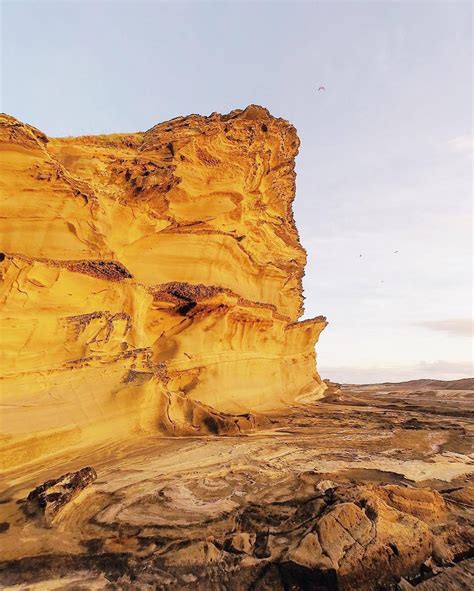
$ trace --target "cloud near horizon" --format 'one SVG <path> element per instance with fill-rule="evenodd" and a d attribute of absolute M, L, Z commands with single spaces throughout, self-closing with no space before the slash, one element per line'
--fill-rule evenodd
<path fill-rule="evenodd" d="M 472 361 L 463 361 L 457 362 L 442 360 L 432 362 L 422 361 L 412 365 L 391 365 L 364 367 L 336 366 L 320 366 L 318 370 L 322 378 L 341 383 L 374 383 L 406 381 L 416 379 L 432 379 L 451 380 L 472 377 L 474 376 L 474 365 Z"/>
<path fill-rule="evenodd" d="M 425 321 L 416 323 L 417 326 L 420 326 L 434 331 L 447 333 L 452 336 L 465 336 L 472 337 L 474 332 L 474 318 L 454 318 L 452 319 Z"/>

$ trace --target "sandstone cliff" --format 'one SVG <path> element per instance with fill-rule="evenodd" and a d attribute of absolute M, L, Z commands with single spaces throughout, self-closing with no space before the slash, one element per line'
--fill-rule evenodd
<path fill-rule="evenodd" d="M 0 233 L 2 373 L 2 445 L 8 466 L 18 465 L 69 446 L 90 445 L 146 433 L 190 434 L 233 433 L 252 425 L 252 413 L 284 407 L 303 396 L 320 397 L 325 387 L 316 372 L 314 346 L 325 323 L 324 317 L 298 322 L 302 309 L 302 277 L 305 259 L 291 212 L 295 185 L 294 162 L 299 143 L 295 129 L 285 120 L 274 118 L 262 107 L 253 106 L 224 115 L 178 117 L 141 133 L 54 139 L 6 114 L 0 117 L 1 203 Z"/>

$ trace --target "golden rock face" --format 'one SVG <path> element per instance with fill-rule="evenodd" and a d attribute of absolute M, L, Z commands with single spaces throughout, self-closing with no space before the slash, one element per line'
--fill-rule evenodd
<path fill-rule="evenodd" d="M 15 466 L 71 446 L 93 445 L 148 433 L 189 434 L 234 433 L 253 424 L 252 414 L 282 407 L 306 396 L 321 397 L 325 387 L 315 370 L 314 345 L 326 323 L 324 317 L 298 322 L 302 309 L 301 279 L 306 258 L 293 219 L 291 206 L 295 190 L 294 160 L 300 145 L 294 128 L 286 121 L 274 118 L 262 107 L 252 106 L 226 115 L 181 117 L 158 125 L 144 133 L 50 139 L 36 129 L 6 115 L 0 116 L 1 190 L 2 214 L 0 218 L 2 376 L 2 445 L 7 466 Z"/>

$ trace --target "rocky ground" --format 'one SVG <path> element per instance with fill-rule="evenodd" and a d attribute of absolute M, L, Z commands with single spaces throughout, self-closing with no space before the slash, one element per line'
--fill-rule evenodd
<path fill-rule="evenodd" d="M 472 453 L 474 391 L 472 381 L 446 384 L 438 382 L 331 387 L 325 400 L 303 401 L 283 412 L 256 418 L 259 428 L 240 436 L 188 438 L 147 437 L 129 444 L 125 442 L 50 458 L 7 473 L 0 501 L 1 585 L 2 589 L 110 589 L 289 590 L 440 589 L 444 591 L 472 588 L 474 487 L 470 481 L 474 468 Z"/>

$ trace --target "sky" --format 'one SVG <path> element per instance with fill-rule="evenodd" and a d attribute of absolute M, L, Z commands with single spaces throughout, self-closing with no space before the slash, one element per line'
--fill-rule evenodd
<path fill-rule="evenodd" d="M 371 382 L 426 378 L 453 379 L 472 376 L 472 196 L 473 8 L 471 2 L 425 1 L 332 1 L 320 2 L 236 1 L 40 1 L 1 1 L 1 110 L 56 136 L 138 131 L 179 115 L 222 113 L 254 103 L 264 105 L 275 115 L 294 123 L 302 143 L 297 160 L 297 192 L 294 209 L 302 243 L 309 253 L 305 279 L 305 317 L 326 315 L 329 323 L 317 346 L 320 375 L 338 382 Z"/>

